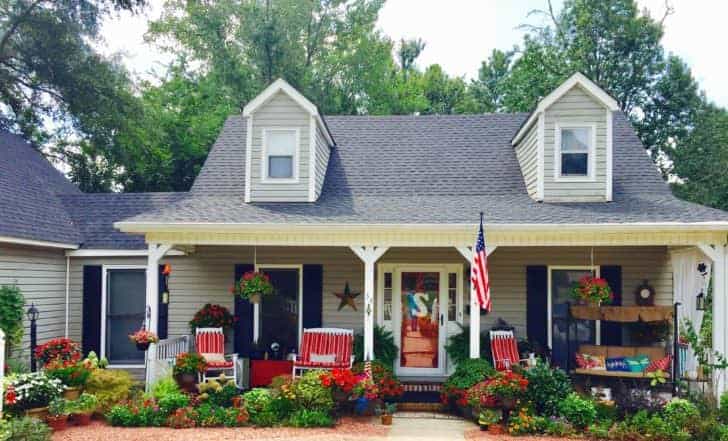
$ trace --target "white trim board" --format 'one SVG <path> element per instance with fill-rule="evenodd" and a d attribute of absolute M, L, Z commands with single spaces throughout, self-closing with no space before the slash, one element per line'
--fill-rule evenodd
<path fill-rule="evenodd" d="M 102 358 L 106 357 L 106 341 L 107 315 L 106 313 L 108 301 L 107 285 L 108 271 L 129 269 L 134 270 L 142 270 L 146 274 L 147 265 L 127 265 L 119 264 L 117 265 L 102 265 L 102 289 L 101 293 L 102 297 L 101 308 L 101 320 L 99 356 Z M 144 368 L 144 363 L 139 364 L 110 364 L 108 368 Z M 144 307 L 146 316 L 146 299 Z M 146 277 L 145 278 L 145 285 L 146 283 Z"/>
<path fill-rule="evenodd" d="M 78 250 L 66 251 L 65 255 L 69 257 L 144 257 L 148 256 L 148 249 L 127 250 L 115 249 L 80 249 Z M 185 251 L 171 249 L 164 256 L 182 256 L 186 255 Z"/>

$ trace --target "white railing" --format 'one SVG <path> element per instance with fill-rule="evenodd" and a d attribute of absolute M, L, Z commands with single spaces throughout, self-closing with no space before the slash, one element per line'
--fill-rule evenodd
<path fill-rule="evenodd" d="M 166 376 L 171 375 L 171 370 L 178 354 L 185 352 L 189 352 L 191 337 L 186 335 L 179 337 L 161 340 L 156 344 L 151 345 L 148 356 L 146 378 L 147 389 L 158 380 Z"/>

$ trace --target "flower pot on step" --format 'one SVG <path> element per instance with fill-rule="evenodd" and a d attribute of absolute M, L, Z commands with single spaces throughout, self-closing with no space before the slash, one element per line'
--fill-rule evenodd
<path fill-rule="evenodd" d="M 70 401 L 74 401 L 74 400 L 78 399 L 81 393 L 81 388 L 79 387 L 66 387 L 63 392 L 63 398 Z"/>
<path fill-rule="evenodd" d="M 186 374 L 180 374 L 175 376 L 175 379 L 179 387 L 184 391 L 191 393 L 197 393 L 197 379 L 196 375 L 192 374 L 184 373 Z"/>
<path fill-rule="evenodd" d="M 48 407 L 46 406 L 47 407 L 42 407 L 29 409 L 25 411 L 26 416 L 33 418 L 39 419 L 40 420 L 44 420 L 48 415 Z"/>
<path fill-rule="evenodd" d="M 77 414 L 73 414 L 73 422 L 77 425 L 82 426 L 86 426 L 90 424 L 92 415 L 89 413 L 81 413 Z"/>
<path fill-rule="evenodd" d="M 381 415 L 381 423 L 384 425 L 388 426 L 392 425 L 393 417 L 392 415 Z"/>
<path fill-rule="evenodd" d="M 46 422 L 50 428 L 54 431 L 60 431 L 66 429 L 67 425 L 68 415 L 62 415 L 60 416 L 50 416 L 46 417 Z"/>

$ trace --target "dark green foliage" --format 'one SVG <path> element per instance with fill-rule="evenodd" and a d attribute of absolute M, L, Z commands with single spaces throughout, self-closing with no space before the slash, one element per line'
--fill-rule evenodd
<path fill-rule="evenodd" d="M 567 374 L 562 370 L 558 368 L 552 368 L 543 362 L 536 365 L 536 366 L 524 371 L 524 375 L 529 382 L 525 394 L 525 398 L 539 415 L 548 416 L 557 415 L 560 402 L 564 400 L 572 391 L 571 383 Z"/>
<path fill-rule="evenodd" d="M 279 417 L 272 407 L 273 397 L 269 390 L 265 389 L 253 389 L 243 395 L 244 404 L 249 416 L 250 422 L 254 425 L 262 427 L 269 427 L 279 422 Z"/>
<path fill-rule="evenodd" d="M 596 418 L 597 412 L 593 401 L 583 398 L 573 391 L 563 399 L 558 405 L 558 411 L 559 415 L 567 419 L 568 422 L 580 429 L 584 429 L 594 423 Z"/>
<path fill-rule="evenodd" d="M 288 420 L 288 425 L 295 427 L 302 427 L 306 428 L 311 427 L 331 427 L 334 425 L 334 421 L 330 414 L 327 412 L 319 410 L 300 409 L 291 414 Z"/>
<path fill-rule="evenodd" d="M 183 408 L 188 406 L 190 402 L 189 396 L 181 392 L 172 393 L 166 394 L 158 399 L 158 404 L 160 411 L 168 415 L 180 408 Z"/>
<path fill-rule="evenodd" d="M 106 419 L 112 426 L 127 427 L 159 427 L 164 425 L 168 415 L 160 410 L 154 403 L 148 401 L 143 403 L 137 403 L 121 404 L 113 406 L 106 414 Z"/>
<path fill-rule="evenodd" d="M 380 326 L 374 326 L 374 358 L 391 369 L 397 357 L 398 349 L 394 342 L 394 338 L 391 332 Z M 363 334 L 357 334 L 354 339 L 354 352 L 356 361 L 364 361 L 363 350 Z"/>
<path fill-rule="evenodd" d="M 10 419 L 6 422 L 0 420 L 0 434 L 7 434 L 6 441 L 50 441 L 52 432 L 50 428 L 44 423 L 34 418 L 25 417 L 15 418 Z"/>
<path fill-rule="evenodd" d="M 10 355 L 10 350 L 14 345 L 18 345 L 22 339 L 23 333 L 23 326 L 24 308 L 25 300 L 23 294 L 17 286 L 2 285 L 0 288 L 0 327 L 6 336 L 6 356 Z"/>
<path fill-rule="evenodd" d="M 463 361 L 469 359 L 469 354 L 470 330 L 469 326 L 465 326 L 459 325 L 462 331 L 457 334 L 450 336 L 445 347 L 449 359 L 457 366 Z M 480 336 L 480 350 L 481 358 L 485 359 L 492 363 L 492 357 L 490 349 L 490 341 L 488 332 L 483 332 Z"/>
<path fill-rule="evenodd" d="M 495 370 L 487 360 L 481 359 L 465 359 L 458 364 L 454 373 L 447 379 L 443 385 L 445 389 L 449 388 L 456 389 L 467 389 L 488 377 L 494 375 Z"/>

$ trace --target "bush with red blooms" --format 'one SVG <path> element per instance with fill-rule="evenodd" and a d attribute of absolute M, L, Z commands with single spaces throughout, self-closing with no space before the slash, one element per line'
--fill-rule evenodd
<path fill-rule="evenodd" d="M 69 362 L 76 363 L 80 361 L 82 357 L 82 354 L 80 344 L 68 338 L 56 338 L 38 346 L 35 350 L 35 356 L 37 361 L 43 366 L 52 361 Z"/>
<path fill-rule="evenodd" d="M 590 275 L 588 275 L 581 278 L 579 281 L 574 283 L 571 292 L 573 298 L 578 301 L 584 301 L 603 305 L 607 305 L 612 302 L 614 297 L 610 287 L 606 279 L 594 277 Z"/>
<path fill-rule="evenodd" d="M 371 364 L 371 370 L 374 384 L 378 387 L 380 397 L 385 400 L 400 397 L 404 392 L 403 386 L 390 368 L 379 362 L 373 361 Z M 364 363 L 357 363 L 352 368 L 353 373 L 360 374 L 364 372 Z"/>
<path fill-rule="evenodd" d="M 208 304 L 196 312 L 189 324 L 191 330 L 194 334 L 195 329 L 209 327 L 219 327 L 226 331 L 232 328 L 236 318 L 231 314 L 229 310 L 223 306 L 215 304 Z"/>
<path fill-rule="evenodd" d="M 467 395 L 468 404 L 472 406 L 489 407 L 495 407 L 507 400 L 513 400 L 521 398 L 525 392 L 528 385 L 528 380 L 521 374 L 509 371 L 495 373 L 497 374 L 475 385 L 468 390 Z"/>
<path fill-rule="evenodd" d="M 334 369 L 323 373 L 319 376 L 322 387 L 331 388 L 342 393 L 350 400 L 357 399 L 363 397 L 370 401 L 379 398 L 379 390 L 373 380 L 363 373 L 356 374 L 350 369 Z"/>

